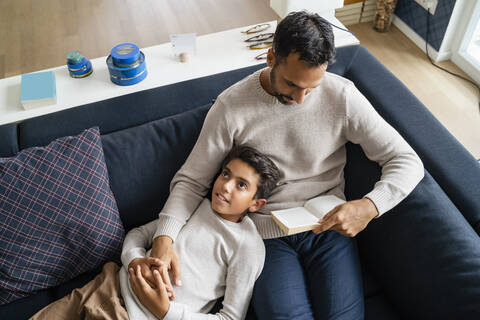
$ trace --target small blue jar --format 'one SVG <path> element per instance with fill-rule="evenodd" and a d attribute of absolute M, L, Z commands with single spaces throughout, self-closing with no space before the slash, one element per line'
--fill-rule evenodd
<path fill-rule="evenodd" d="M 111 52 L 106 61 L 109 71 L 111 81 L 116 84 L 124 86 L 131 85 L 141 82 L 147 76 L 147 72 L 144 54 L 139 49 L 134 43 L 123 43 L 114 47 Z"/>
<path fill-rule="evenodd" d="M 70 76 L 74 78 L 83 78 L 89 76 L 93 71 L 91 62 L 89 60 L 82 56 L 80 52 L 76 51 L 71 51 L 66 55 L 67 61 L 67 65 L 69 72 Z"/>

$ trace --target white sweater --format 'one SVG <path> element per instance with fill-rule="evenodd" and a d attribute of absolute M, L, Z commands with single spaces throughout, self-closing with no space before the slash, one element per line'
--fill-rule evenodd
<path fill-rule="evenodd" d="M 159 223 L 155 236 L 166 235 L 175 240 L 179 231 L 190 217 L 208 190 L 213 178 L 225 156 L 234 145 L 249 145 L 270 157 L 282 172 L 280 182 L 269 198 L 268 204 L 258 213 L 251 216 L 263 238 L 271 238 L 285 236 L 271 218 L 270 211 L 280 209 L 302 206 L 307 200 L 322 194 L 333 194 L 344 199 L 344 179 L 343 170 L 346 163 L 346 143 L 350 141 L 361 146 L 368 158 L 379 163 L 382 168 L 381 178 L 366 196 L 373 201 L 380 215 L 394 207 L 410 193 L 422 178 L 424 173 L 421 160 L 408 144 L 375 110 L 368 101 L 348 79 L 326 72 L 319 86 L 309 93 L 302 104 L 283 105 L 261 87 L 259 70 L 224 91 L 218 98 L 207 115 L 197 142 L 187 160 L 171 182 L 171 193 L 159 217 Z"/>
<path fill-rule="evenodd" d="M 252 294 L 254 283 L 260 274 L 263 267 L 265 256 L 265 250 L 263 242 L 252 220 L 247 217 L 237 223 L 226 220 L 217 215 L 211 208 L 210 200 L 205 199 L 179 234 L 174 244 L 174 248 L 179 256 L 183 286 L 174 288 L 175 292 L 175 302 L 171 302 L 169 310 L 164 319 L 168 320 L 241 319 L 245 317 Z M 126 268 L 134 258 L 147 256 L 151 253 L 145 249 L 151 247 L 158 222 L 158 219 L 138 228 L 132 229 L 127 235 L 124 242 L 121 259 L 124 267 L 120 271 L 120 282 L 121 290 L 130 319 L 140 320 L 145 319 L 156 319 L 138 300 L 131 289 Z M 217 299 L 224 296 L 223 307 L 217 314 L 207 314 L 213 307 Z"/>

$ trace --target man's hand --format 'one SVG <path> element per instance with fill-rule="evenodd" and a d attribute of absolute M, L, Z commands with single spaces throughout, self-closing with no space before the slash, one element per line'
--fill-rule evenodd
<path fill-rule="evenodd" d="M 369 222 L 379 214 L 373 202 L 367 198 L 363 198 L 361 199 L 347 202 L 336 207 L 319 220 L 319 225 L 312 231 L 317 234 L 318 234 L 327 230 L 331 230 L 336 231 L 344 236 L 353 237 L 355 236 L 366 227 Z"/>
<path fill-rule="evenodd" d="M 144 279 L 151 288 L 156 288 L 156 284 L 153 273 L 153 270 L 156 269 L 160 270 L 165 264 L 159 259 L 151 257 L 145 257 L 143 258 L 136 258 L 131 261 L 128 267 L 130 269 L 136 270 L 138 265 L 140 268 L 141 272 Z M 173 288 L 167 286 L 167 290 L 169 297 L 173 297 Z M 165 279 L 162 280 L 166 283 Z"/>
<path fill-rule="evenodd" d="M 130 282 L 133 291 L 141 303 L 154 315 L 161 320 L 165 316 L 169 309 L 170 305 L 168 294 L 164 283 L 158 270 L 153 270 L 153 275 L 155 283 L 155 288 L 152 288 L 146 281 L 142 275 L 141 267 L 138 264 L 136 270 L 129 268 Z"/>
<path fill-rule="evenodd" d="M 155 238 L 152 245 L 151 256 L 158 259 L 164 263 L 164 264 L 159 270 L 164 281 L 167 287 L 173 289 L 168 272 L 168 270 L 172 270 L 172 275 L 175 285 L 180 286 L 182 285 L 181 280 L 180 268 L 178 256 L 173 248 L 172 243 L 172 239 L 167 236 L 161 236 L 156 238 Z M 172 301 L 174 298 L 174 292 L 172 296 Z"/>

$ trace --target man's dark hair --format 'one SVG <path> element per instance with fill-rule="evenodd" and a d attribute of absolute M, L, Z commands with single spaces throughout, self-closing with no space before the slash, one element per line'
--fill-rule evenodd
<path fill-rule="evenodd" d="M 278 61 L 276 63 L 281 63 L 289 54 L 298 52 L 300 55 L 299 59 L 306 62 L 311 66 L 318 66 L 328 62 L 329 65 L 335 62 L 335 55 L 336 51 L 334 43 L 334 38 L 332 28 L 329 22 L 317 14 L 303 11 L 289 13 L 277 26 L 273 41 L 273 49 Z"/>
<path fill-rule="evenodd" d="M 280 177 L 280 172 L 278 168 L 271 159 L 270 159 L 265 155 L 259 152 L 255 149 L 247 146 L 236 146 L 228 153 L 223 162 L 221 168 L 224 169 L 231 160 L 238 159 L 246 163 L 256 171 L 259 176 L 259 180 L 257 186 L 257 191 L 253 198 L 259 199 L 260 198 L 266 199 L 275 187 Z"/>

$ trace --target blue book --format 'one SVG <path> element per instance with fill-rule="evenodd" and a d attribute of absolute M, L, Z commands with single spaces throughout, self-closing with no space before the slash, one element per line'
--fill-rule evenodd
<path fill-rule="evenodd" d="M 21 95 L 20 99 L 23 107 L 27 109 L 56 104 L 56 85 L 54 71 L 45 71 L 47 72 L 42 72 L 27 74 L 23 74 L 21 77 Z"/>

